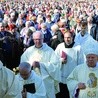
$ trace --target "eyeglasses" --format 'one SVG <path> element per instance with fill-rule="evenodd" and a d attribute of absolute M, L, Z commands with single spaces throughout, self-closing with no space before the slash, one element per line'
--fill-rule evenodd
<path fill-rule="evenodd" d="M 38 40 L 42 40 L 44 38 L 39 38 L 41 39 L 32 39 L 36 41 Z"/>

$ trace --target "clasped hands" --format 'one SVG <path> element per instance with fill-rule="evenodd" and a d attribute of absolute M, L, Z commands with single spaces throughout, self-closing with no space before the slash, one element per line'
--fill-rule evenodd
<path fill-rule="evenodd" d="M 27 98 L 27 92 L 25 88 L 24 87 L 21 93 L 22 93 L 22 98 Z"/>
<path fill-rule="evenodd" d="M 38 67 L 36 68 L 40 68 L 40 63 L 38 61 L 34 61 L 32 64 L 32 67 L 34 68 Z"/>
<path fill-rule="evenodd" d="M 85 89 L 86 87 L 85 83 L 78 83 L 78 88 L 81 89 Z"/>

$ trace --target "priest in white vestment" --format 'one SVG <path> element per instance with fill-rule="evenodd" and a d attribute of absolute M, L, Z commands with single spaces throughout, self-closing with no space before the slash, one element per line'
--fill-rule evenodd
<path fill-rule="evenodd" d="M 55 52 L 60 58 L 61 64 L 62 62 L 61 68 L 62 69 L 60 69 L 62 74 L 61 75 L 61 82 L 65 84 L 66 84 L 66 80 L 68 76 L 73 70 L 76 66 L 84 62 L 84 58 L 82 57 L 84 57 L 82 52 L 81 49 L 80 45 L 76 45 L 73 39 L 73 37 L 72 33 L 68 31 L 68 33 L 67 31 L 64 35 L 64 42 L 58 45 L 55 51 Z M 64 57 L 61 56 L 65 55 L 62 53 L 64 52 L 66 56 L 66 62 L 63 61 Z"/>
<path fill-rule="evenodd" d="M 30 64 L 26 62 L 22 62 L 21 64 L 20 62 L 19 69 L 19 74 L 17 76 L 19 80 L 19 82 L 21 89 L 23 97 L 23 98 L 27 97 L 25 98 L 46 98 L 46 91 L 45 86 L 41 77 L 36 74 L 32 69 L 31 71 L 31 67 Z M 30 87 L 27 87 L 27 89 L 31 89 L 29 91 L 28 93 L 28 90 L 26 90 L 26 87 L 25 89 L 24 87 L 23 89 L 23 85 L 26 85 Z M 26 94 L 25 96 L 23 95 Z M 31 86 L 29 86 L 30 84 Z M 33 91 L 30 91 L 31 90 Z"/>
<path fill-rule="evenodd" d="M 83 20 L 81 23 L 81 30 L 75 37 L 75 41 L 76 45 L 82 45 L 89 39 L 93 37 L 88 33 L 87 22 L 88 21 Z"/>
<path fill-rule="evenodd" d="M 3 66 L 2 62 L 0 60 L 0 98 L 22 98 L 21 91 L 21 90 L 18 83 L 19 83 L 18 79 L 17 79 L 12 71 L 7 68 Z"/>
<path fill-rule="evenodd" d="M 84 61 L 83 53 L 80 51 L 80 45 L 78 45 L 76 46 L 74 41 L 73 38 L 73 34 L 69 31 L 67 31 L 64 35 L 64 42 L 58 45 L 55 51 L 55 52 L 60 58 L 61 63 L 62 63 L 61 67 L 60 71 L 61 69 L 61 82 L 62 84 L 60 85 L 65 84 L 66 84 L 66 80 L 69 75 L 77 65 L 83 63 Z M 67 94 L 66 93 L 65 98 L 70 98 L 66 96 L 68 95 Z M 62 92 L 61 90 L 62 94 L 65 94 Z M 62 87 L 60 88 L 65 88 L 63 87 Z M 66 91 L 67 93 L 67 90 Z"/>
<path fill-rule="evenodd" d="M 60 74 L 60 61 L 59 61 L 57 56 L 52 48 L 51 48 L 45 43 L 43 43 L 44 36 L 43 35 L 40 31 L 35 31 L 37 32 L 33 33 L 33 38 L 35 45 L 30 47 L 25 51 L 21 57 L 21 62 L 29 62 L 30 64 L 31 65 L 32 65 L 34 70 L 37 74 L 41 76 L 44 82 L 46 89 L 47 98 L 55 98 L 55 94 L 59 91 L 59 86 L 58 84 L 61 79 L 60 76 L 61 72 Z"/>
<path fill-rule="evenodd" d="M 90 38 L 84 45 L 83 49 L 84 53 L 86 56 L 86 62 L 77 66 L 72 72 L 67 79 L 67 84 L 70 94 L 70 98 L 98 98 L 98 42 L 97 42 L 93 39 L 91 40 Z"/>

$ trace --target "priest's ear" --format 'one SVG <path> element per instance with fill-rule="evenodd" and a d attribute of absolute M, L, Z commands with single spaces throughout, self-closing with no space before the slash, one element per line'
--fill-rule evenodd
<path fill-rule="evenodd" d="M 97 56 L 97 62 L 98 60 L 98 54 Z"/>

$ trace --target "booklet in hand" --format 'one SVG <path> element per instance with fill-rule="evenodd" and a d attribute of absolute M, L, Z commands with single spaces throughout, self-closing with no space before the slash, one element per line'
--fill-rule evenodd
<path fill-rule="evenodd" d="M 66 61 L 67 57 L 67 54 L 63 51 L 62 50 L 61 58 L 64 58 Z"/>
<path fill-rule="evenodd" d="M 35 87 L 35 83 L 30 83 L 32 84 L 27 84 L 23 85 L 23 88 L 26 89 L 27 92 L 35 94 L 34 93 L 36 92 Z"/>

